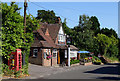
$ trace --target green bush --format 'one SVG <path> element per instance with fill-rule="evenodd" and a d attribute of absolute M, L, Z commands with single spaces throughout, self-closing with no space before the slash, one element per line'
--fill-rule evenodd
<path fill-rule="evenodd" d="M 23 69 L 18 70 L 20 71 L 10 70 L 8 65 L 4 64 L 2 64 L 2 70 L 3 76 L 11 76 L 9 77 L 14 76 L 16 77 L 14 78 L 22 77 L 27 74 L 28 74 L 28 65 L 25 65 L 21 68 Z"/>
<path fill-rule="evenodd" d="M 8 65 L 4 64 L 2 66 L 2 71 L 4 76 L 10 76 L 14 75 L 14 70 L 10 70 Z"/>
<path fill-rule="evenodd" d="M 14 73 L 14 74 L 16 78 L 20 77 L 21 75 L 21 70 L 17 71 Z"/>
<path fill-rule="evenodd" d="M 79 63 L 79 60 L 71 60 L 70 64 L 72 65 L 73 64 Z"/>
<path fill-rule="evenodd" d="M 28 65 L 24 65 L 21 70 L 22 70 L 23 75 L 24 74 L 28 74 Z"/>
<path fill-rule="evenodd" d="M 96 56 L 92 56 L 92 63 L 97 64 L 101 64 L 101 60 L 97 57 Z"/>

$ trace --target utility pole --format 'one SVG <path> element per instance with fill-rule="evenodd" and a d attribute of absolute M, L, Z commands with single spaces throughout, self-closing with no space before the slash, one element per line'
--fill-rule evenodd
<path fill-rule="evenodd" d="M 26 32 L 26 13 L 27 5 L 27 1 L 25 0 L 24 5 L 24 35 Z M 23 57 L 23 65 L 25 65 L 25 56 L 26 54 L 24 52 Z M 24 46 L 25 44 L 25 37 L 24 39 Z M 24 50 L 25 50 L 25 49 L 24 48 Z"/>
<path fill-rule="evenodd" d="M 26 14 L 27 4 L 26 0 L 25 0 L 24 5 L 24 33 L 26 33 Z M 25 38 L 24 41 L 25 43 Z"/>

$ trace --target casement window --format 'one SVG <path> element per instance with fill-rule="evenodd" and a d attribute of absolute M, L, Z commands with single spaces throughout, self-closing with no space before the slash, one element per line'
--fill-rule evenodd
<path fill-rule="evenodd" d="M 58 40 L 60 40 L 60 34 L 58 37 Z"/>
<path fill-rule="evenodd" d="M 42 48 L 41 49 L 40 47 L 39 52 L 42 52 Z"/>
<path fill-rule="evenodd" d="M 57 50 L 55 48 L 53 51 L 53 58 L 56 58 L 57 52 Z"/>
<path fill-rule="evenodd" d="M 48 49 L 46 49 L 46 53 L 48 53 Z"/>
<path fill-rule="evenodd" d="M 58 37 L 58 41 L 61 42 L 65 42 L 65 35 L 59 34 Z"/>
<path fill-rule="evenodd" d="M 46 59 L 46 52 L 42 53 L 44 54 L 44 59 Z"/>
<path fill-rule="evenodd" d="M 38 49 L 33 49 L 33 57 L 37 57 L 38 51 Z"/>
<path fill-rule="evenodd" d="M 60 39 L 61 38 L 60 40 L 62 41 L 63 40 L 63 36 L 61 35 Z"/>
<path fill-rule="evenodd" d="M 67 50 L 65 50 L 65 58 L 67 58 Z"/>
<path fill-rule="evenodd" d="M 49 50 L 49 56 L 50 54 L 50 48 Z"/>
<path fill-rule="evenodd" d="M 53 53 L 53 58 L 56 58 L 56 53 Z"/>

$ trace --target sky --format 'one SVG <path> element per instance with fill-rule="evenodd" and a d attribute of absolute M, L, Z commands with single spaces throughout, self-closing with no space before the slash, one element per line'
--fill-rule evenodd
<path fill-rule="evenodd" d="M 37 10 L 53 10 L 56 14 L 56 16 L 60 16 L 62 20 L 63 23 L 65 17 L 67 19 L 67 23 L 68 27 L 73 28 L 73 27 L 78 25 L 79 20 L 79 16 L 84 14 L 90 16 L 88 17 L 95 16 L 98 18 L 98 19 L 100 23 L 100 28 L 104 28 L 106 27 L 110 29 L 110 28 L 114 29 L 118 34 L 118 2 L 28 2 L 27 14 L 32 14 L 35 18 L 37 15 Z M 21 8 L 20 12 L 22 16 L 24 12 L 24 3 L 22 2 L 18 2 L 16 3 L 20 6 L 18 7 L 22 7 L 22 10 Z"/>

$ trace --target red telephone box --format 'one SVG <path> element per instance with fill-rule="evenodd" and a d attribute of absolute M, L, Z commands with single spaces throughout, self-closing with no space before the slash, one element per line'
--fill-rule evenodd
<path fill-rule="evenodd" d="M 21 49 L 16 49 L 16 52 L 11 52 L 11 54 L 9 54 L 10 58 L 8 59 L 8 63 L 9 69 L 16 70 L 17 71 L 22 68 L 22 58 Z"/>

